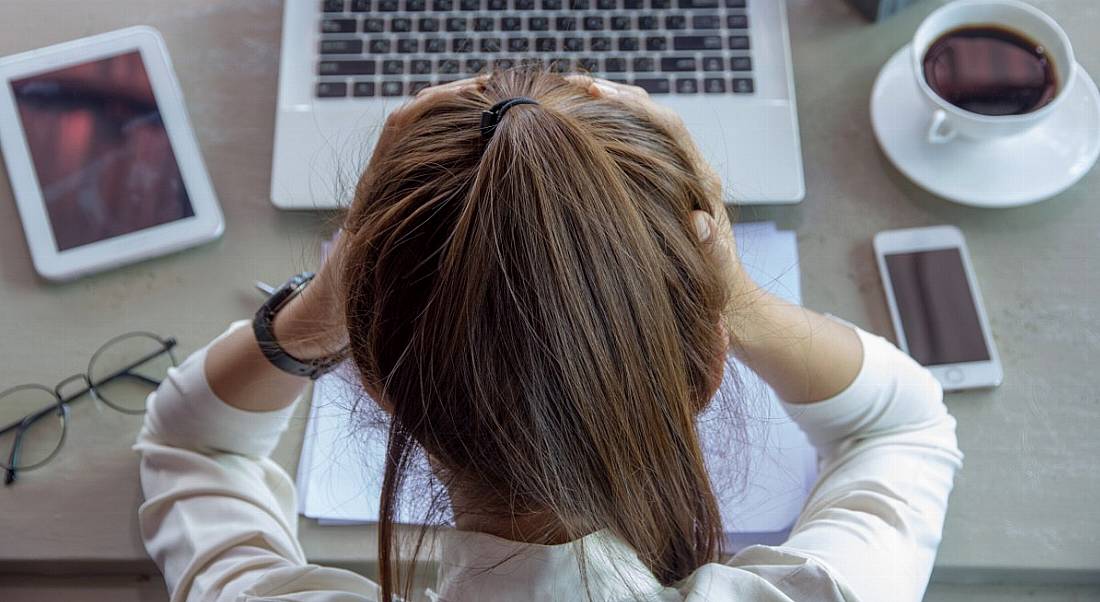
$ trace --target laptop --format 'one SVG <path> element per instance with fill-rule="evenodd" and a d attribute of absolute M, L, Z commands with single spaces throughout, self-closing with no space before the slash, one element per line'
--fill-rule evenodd
<path fill-rule="evenodd" d="M 536 63 L 564 72 L 582 72 L 643 87 L 657 101 L 678 111 L 703 153 L 723 179 L 727 201 L 740 204 L 799 203 L 805 194 L 785 0 L 289 0 L 285 1 L 271 190 L 272 203 L 284 209 L 329 209 L 347 204 L 387 114 L 424 87 L 472 76 L 488 70 Z"/>

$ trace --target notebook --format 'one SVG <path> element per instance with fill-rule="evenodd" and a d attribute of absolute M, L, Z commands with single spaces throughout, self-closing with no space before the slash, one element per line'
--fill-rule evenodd
<path fill-rule="evenodd" d="M 816 452 L 779 403 L 773 391 L 763 381 L 731 358 L 717 398 L 699 418 L 701 441 L 727 533 L 727 549 L 736 550 L 751 544 L 780 544 L 795 521 L 816 478 Z M 385 417 L 358 387 L 352 374 L 335 372 L 316 380 L 297 476 L 300 513 L 323 524 L 335 525 L 376 522 L 379 515 L 379 502 L 386 441 Z M 734 225 L 741 261 L 750 276 L 764 288 L 795 303 L 801 302 L 796 233 L 778 230 L 773 222 Z M 420 466 L 409 480 L 398 515 L 399 522 L 416 523 L 424 517 L 432 477 L 426 466 Z M 351 412 L 356 403 L 365 411 Z"/>

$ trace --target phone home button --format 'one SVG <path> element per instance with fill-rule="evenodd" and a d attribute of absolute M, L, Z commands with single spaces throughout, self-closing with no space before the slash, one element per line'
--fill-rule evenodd
<path fill-rule="evenodd" d="M 961 383 L 964 379 L 964 373 L 960 369 L 956 368 L 949 368 L 945 373 L 945 379 L 949 382 L 955 384 Z"/>

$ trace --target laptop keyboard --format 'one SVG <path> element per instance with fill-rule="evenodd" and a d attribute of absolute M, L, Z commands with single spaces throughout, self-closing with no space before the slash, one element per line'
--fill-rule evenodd
<path fill-rule="evenodd" d="M 319 56 L 315 94 L 318 98 L 361 98 L 407 96 L 433 85 L 469 77 L 488 70 L 540 64 L 558 72 L 584 72 L 610 80 L 640 86 L 652 94 L 753 94 L 755 89 L 747 2 L 764 0 L 321 0 Z"/>

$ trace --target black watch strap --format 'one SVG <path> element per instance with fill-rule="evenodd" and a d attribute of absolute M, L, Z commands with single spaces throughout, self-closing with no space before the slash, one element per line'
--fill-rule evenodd
<path fill-rule="evenodd" d="M 299 295 L 315 276 L 313 272 L 302 272 L 292 277 L 272 293 L 262 306 L 257 311 L 252 322 L 254 335 L 265 358 L 278 369 L 290 374 L 307 377 L 314 380 L 336 367 L 344 358 L 346 354 L 342 353 L 312 360 L 301 360 L 287 353 L 277 342 L 274 332 L 274 320 L 276 315 L 290 300 Z"/>

